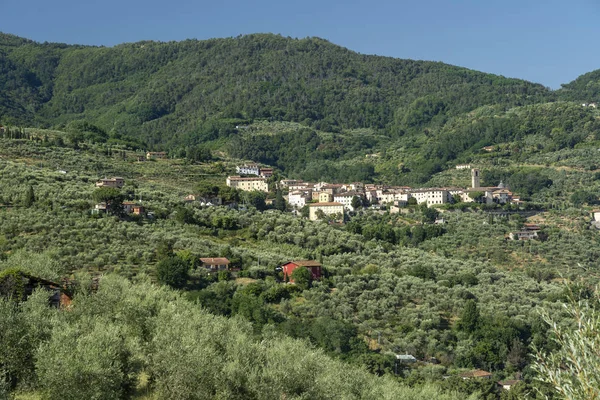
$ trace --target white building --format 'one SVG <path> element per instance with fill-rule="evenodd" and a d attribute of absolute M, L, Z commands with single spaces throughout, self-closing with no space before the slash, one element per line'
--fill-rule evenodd
<path fill-rule="evenodd" d="M 361 196 L 362 195 L 356 192 L 350 191 L 351 192 L 346 192 L 334 195 L 333 196 L 333 201 L 342 204 L 346 210 L 354 211 L 354 208 L 352 206 L 352 201 L 355 196 L 360 198 Z"/>
<path fill-rule="evenodd" d="M 410 191 L 410 197 L 415 198 L 418 204 L 425 203 L 429 206 L 439 204 L 445 204 L 449 202 L 451 196 L 449 191 L 445 189 L 439 188 L 430 188 L 426 189 L 415 189 Z"/>
<path fill-rule="evenodd" d="M 226 181 L 227 186 L 235 188 L 240 190 L 247 191 L 253 191 L 253 190 L 265 192 L 269 192 L 267 181 L 265 178 L 256 177 L 256 178 L 251 177 L 229 176 Z"/>
<path fill-rule="evenodd" d="M 307 203 L 307 201 L 312 199 L 312 195 L 310 191 L 295 191 L 288 194 L 288 203 L 292 206 L 297 208 L 301 208 L 305 206 Z"/>
<path fill-rule="evenodd" d="M 259 176 L 260 174 L 260 167 L 256 164 L 245 164 L 241 166 L 236 166 L 236 173 L 246 175 L 254 175 Z"/>

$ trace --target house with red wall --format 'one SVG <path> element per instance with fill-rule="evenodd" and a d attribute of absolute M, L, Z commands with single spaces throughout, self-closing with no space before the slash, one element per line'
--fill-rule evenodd
<path fill-rule="evenodd" d="M 282 265 L 282 269 L 285 280 L 293 283 L 292 273 L 296 268 L 303 267 L 307 268 L 311 273 L 313 280 L 319 280 L 322 275 L 322 266 L 319 262 L 312 260 L 301 260 L 297 261 L 291 261 L 286 263 Z"/>

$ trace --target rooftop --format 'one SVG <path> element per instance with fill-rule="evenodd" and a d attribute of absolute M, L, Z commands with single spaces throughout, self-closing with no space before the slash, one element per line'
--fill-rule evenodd
<path fill-rule="evenodd" d="M 309 204 L 309 207 L 314 207 L 331 206 L 343 206 L 343 204 L 338 202 L 323 202 L 321 203 L 315 203 Z"/>
<path fill-rule="evenodd" d="M 228 264 L 231 262 L 226 258 L 220 258 L 216 257 L 218 258 L 200 258 L 200 261 L 205 264 L 214 265 L 219 265 Z"/>
<path fill-rule="evenodd" d="M 314 260 L 298 260 L 294 261 L 290 261 L 284 264 L 290 264 L 288 263 L 294 264 L 298 266 L 311 267 L 318 267 L 322 266 L 321 263 L 318 262 Z"/>

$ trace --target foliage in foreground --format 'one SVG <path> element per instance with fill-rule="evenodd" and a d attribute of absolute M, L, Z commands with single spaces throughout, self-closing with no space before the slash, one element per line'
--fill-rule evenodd
<path fill-rule="evenodd" d="M 549 354 L 538 350 L 535 357 L 536 361 L 533 367 L 539 374 L 539 380 L 552 386 L 559 393 L 561 397 L 570 400 L 585 399 L 589 400 L 600 399 L 600 359 L 598 355 L 600 351 L 600 316 L 597 309 L 598 305 L 598 294 L 597 291 L 593 299 L 563 304 L 574 325 L 565 327 L 559 324 L 556 319 L 546 312 L 542 314 L 545 320 L 551 327 L 552 339 L 558 346 L 557 350 Z"/>
<path fill-rule="evenodd" d="M 417 388 L 403 387 L 389 377 L 378 377 L 330 358 L 302 341 L 278 336 L 267 326 L 259 339 L 255 336 L 251 324 L 239 318 L 225 318 L 212 315 L 165 287 L 158 287 L 145 280 L 133 283 L 116 276 L 104 276 L 96 293 L 89 293 L 82 287 L 69 312 L 48 308 L 45 292 L 37 292 L 25 303 L 18 303 L 10 299 L 0 299 L 0 348 L 11 351 L 0 351 L 0 369 L 7 372 L 6 383 L 14 389 L 38 391 L 44 399 L 104 399 L 129 398 L 141 389 L 135 387 L 142 373 L 148 377 L 148 389 L 161 399 L 340 399 L 458 399 L 457 395 L 441 392 L 436 387 L 428 385 Z"/>

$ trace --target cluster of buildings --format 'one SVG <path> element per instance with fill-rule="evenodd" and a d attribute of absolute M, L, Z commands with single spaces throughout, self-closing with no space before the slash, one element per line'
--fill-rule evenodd
<path fill-rule="evenodd" d="M 120 189 L 124 186 L 125 182 L 124 178 L 120 177 L 113 177 L 111 178 L 107 178 L 101 179 L 96 182 L 95 186 L 99 188 L 107 187 L 110 188 Z M 124 201 L 122 204 L 123 210 L 126 214 L 130 214 L 144 216 L 146 215 L 146 210 L 143 206 L 134 202 L 128 201 Z M 108 206 L 106 202 L 101 202 L 96 204 L 92 210 L 92 213 L 97 214 L 104 214 L 108 212 Z"/>
<path fill-rule="evenodd" d="M 236 167 L 236 172 L 240 175 L 234 176 L 228 176 L 226 180 L 227 186 L 235 188 L 239 190 L 248 191 L 254 191 L 269 192 L 269 189 L 267 179 L 273 175 L 273 168 L 262 167 L 257 164 L 245 164 Z"/>
<path fill-rule="evenodd" d="M 469 164 L 457 165 L 456 169 L 471 169 L 471 187 L 467 188 L 453 187 L 429 188 L 413 188 L 405 186 L 394 186 L 367 184 L 360 182 L 355 182 L 348 184 L 333 184 L 324 182 L 314 183 L 291 179 L 284 179 L 279 182 L 279 187 L 288 191 L 287 202 L 293 207 L 297 209 L 309 206 L 309 219 L 314 220 L 327 216 L 340 216 L 341 220 L 346 211 L 353 211 L 357 203 L 356 198 L 360 200 L 358 204 L 389 204 L 396 208 L 408 205 L 410 202 L 432 206 L 460 202 L 477 202 L 487 204 L 520 204 L 521 200 L 510 191 L 508 187 L 501 182 L 497 186 L 489 187 L 483 187 L 480 183 L 480 171 Z M 273 174 L 272 168 L 263 168 L 256 164 L 245 164 L 235 168 L 240 175 L 227 177 L 226 182 L 227 186 L 246 191 L 254 191 L 269 192 L 267 178 Z"/>
<path fill-rule="evenodd" d="M 236 173 L 242 175 L 252 175 L 259 176 L 263 178 L 270 178 L 273 174 L 273 169 L 268 167 L 261 167 L 257 164 L 245 164 L 240 166 L 236 166 Z"/>
<path fill-rule="evenodd" d="M 310 207 L 310 219 L 316 219 L 319 210 L 326 215 L 342 213 L 354 210 L 353 199 L 358 196 L 362 203 L 367 202 L 371 204 L 392 204 L 397 207 L 406 206 L 411 200 L 419 204 L 425 203 L 429 206 L 458 202 L 479 202 L 487 204 L 505 204 L 509 203 L 516 204 L 521 202 L 519 197 L 514 195 L 501 181 L 498 186 L 490 187 L 483 187 L 480 183 L 480 170 L 473 168 L 471 172 L 472 183 L 470 188 L 449 187 L 437 188 L 424 188 L 416 189 L 404 186 L 392 186 L 368 184 L 357 182 L 349 184 L 310 183 L 299 180 L 284 179 L 280 183 L 281 187 L 287 188 L 289 192 L 287 200 L 290 205 L 297 208 L 301 208 L 307 205 Z"/>

